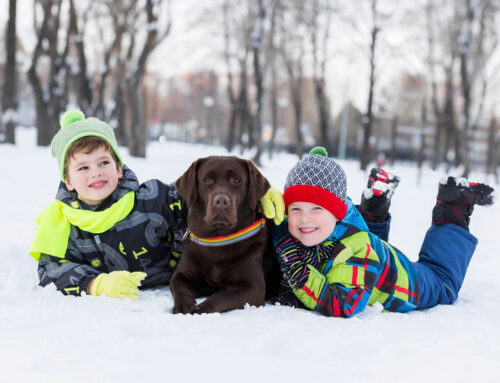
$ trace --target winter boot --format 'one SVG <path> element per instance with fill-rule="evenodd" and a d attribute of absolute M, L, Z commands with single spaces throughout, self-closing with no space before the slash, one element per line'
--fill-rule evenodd
<path fill-rule="evenodd" d="M 470 215 L 472 214 L 475 204 L 482 206 L 487 206 L 493 204 L 494 199 L 493 194 L 494 189 L 485 184 L 479 183 L 471 183 L 464 178 L 459 178 L 449 177 L 445 183 L 440 183 L 437 197 L 437 201 L 432 213 L 432 221 L 436 224 L 442 224 L 448 222 L 456 224 L 462 227 L 468 231 L 469 229 Z"/>
<path fill-rule="evenodd" d="M 397 176 L 380 168 L 373 168 L 370 173 L 369 179 L 361 197 L 361 203 L 359 207 L 359 210 L 364 219 L 371 222 L 382 222 L 387 220 L 391 199 L 392 196 L 399 183 L 400 178 Z"/>

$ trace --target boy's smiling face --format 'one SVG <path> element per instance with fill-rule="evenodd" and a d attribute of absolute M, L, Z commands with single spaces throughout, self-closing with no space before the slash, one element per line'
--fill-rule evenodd
<path fill-rule="evenodd" d="M 290 234 L 306 246 L 313 246 L 325 241 L 333 231 L 338 220 L 336 218 L 331 212 L 318 205 L 307 202 L 293 202 L 288 207 L 288 227 Z"/>
<path fill-rule="evenodd" d="M 111 154 L 110 151 L 101 146 L 90 153 L 86 153 L 82 151 L 75 152 L 72 157 L 67 158 L 68 164 L 68 169 L 66 179 L 66 185 L 69 191 L 76 190 L 80 197 L 80 199 L 90 205 L 98 205 L 114 191 L 123 175 L 122 170 L 118 165 Z"/>

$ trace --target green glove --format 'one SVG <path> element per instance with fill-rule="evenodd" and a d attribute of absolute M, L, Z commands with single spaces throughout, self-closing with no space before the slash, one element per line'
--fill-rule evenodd
<path fill-rule="evenodd" d="M 99 274 L 91 283 L 88 294 L 97 296 L 104 295 L 115 298 L 128 298 L 135 300 L 138 298 L 139 292 L 138 286 L 140 286 L 142 281 L 148 274 L 141 272 L 117 271 Z"/>
<path fill-rule="evenodd" d="M 275 187 L 271 186 L 264 196 L 260 200 L 260 201 L 265 217 L 269 219 L 274 219 L 275 224 L 278 225 L 284 220 L 285 206 L 283 196 L 283 194 L 278 190 Z"/>

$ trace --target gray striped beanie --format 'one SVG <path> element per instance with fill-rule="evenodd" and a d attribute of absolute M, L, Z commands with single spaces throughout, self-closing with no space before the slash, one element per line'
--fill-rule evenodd
<path fill-rule="evenodd" d="M 334 160 L 327 157 L 327 153 L 325 149 L 321 147 L 316 147 L 293 167 L 288 174 L 285 185 L 284 198 L 287 209 L 292 202 L 309 202 L 321 206 L 331 212 L 337 219 L 342 220 L 345 216 L 347 210 L 346 199 L 346 192 L 347 186 L 345 173 L 341 166 Z"/>

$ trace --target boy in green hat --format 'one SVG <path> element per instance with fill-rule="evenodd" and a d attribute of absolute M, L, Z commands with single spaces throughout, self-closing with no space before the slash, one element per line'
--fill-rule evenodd
<path fill-rule="evenodd" d="M 31 256 L 38 261 L 38 271 L 41 287 L 53 282 L 63 294 L 79 295 L 83 292 L 92 295 L 105 295 L 110 297 L 138 299 L 139 286 L 149 287 L 168 283 L 183 249 L 182 243 L 187 221 L 187 206 L 172 185 L 167 185 L 155 179 L 139 184 L 137 177 L 122 161 L 112 127 L 96 118 L 86 118 L 81 111 L 68 111 L 61 117 L 61 128 L 52 141 L 52 153 L 57 159 L 60 171 L 61 180 L 55 201 L 48 205 L 37 219 L 37 232 L 30 250 Z M 285 207 L 280 207 L 280 195 L 271 189 L 261 201 L 266 216 L 278 222 Z"/>

